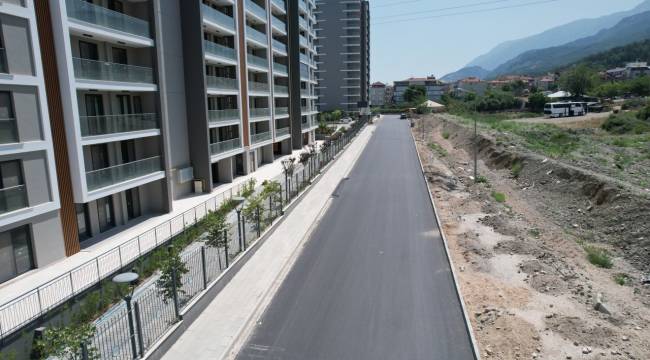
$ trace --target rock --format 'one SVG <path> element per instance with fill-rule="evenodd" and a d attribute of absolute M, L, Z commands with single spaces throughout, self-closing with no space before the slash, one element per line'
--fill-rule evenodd
<path fill-rule="evenodd" d="M 620 352 L 616 350 L 612 350 L 611 353 L 611 355 L 620 355 Z"/>
<path fill-rule="evenodd" d="M 583 347 L 582 349 L 582 353 L 585 354 L 590 354 L 592 351 L 593 350 L 589 347 Z"/>
<path fill-rule="evenodd" d="M 603 297 L 602 293 L 598 293 L 596 297 L 596 304 L 594 305 L 594 309 L 602 313 L 609 315 L 611 315 L 611 311 L 604 305 L 603 301 Z"/>
<path fill-rule="evenodd" d="M 626 342 L 630 340 L 628 336 L 624 336 L 623 335 L 622 340 Z"/>

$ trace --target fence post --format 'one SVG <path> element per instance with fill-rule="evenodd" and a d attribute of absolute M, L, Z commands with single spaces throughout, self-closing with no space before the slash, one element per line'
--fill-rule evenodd
<path fill-rule="evenodd" d="M 179 301 L 178 297 L 177 284 L 176 286 L 177 280 L 177 274 L 175 266 L 173 266 L 172 269 L 172 283 L 173 299 L 174 305 L 175 315 L 178 320 L 180 320 Z M 173 249 L 172 245 L 168 246 L 168 253 L 171 259 Z"/>
<path fill-rule="evenodd" d="M 269 195 L 269 217 L 272 219 L 273 218 L 273 208 L 272 199 L 272 195 Z M 271 222 L 273 221 L 271 219 Z"/>
<path fill-rule="evenodd" d="M 140 356 L 144 356 L 145 351 L 144 344 L 143 330 L 141 318 L 141 314 L 139 304 L 136 300 L 134 303 L 134 313 L 136 321 L 137 333 L 139 346 Z"/>
<path fill-rule="evenodd" d="M 203 281 L 203 285 L 204 291 L 207 287 L 207 283 L 208 283 L 207 277 L 206 260 L 205 247 L 203 244 L 201 247 L 201 257 L 202 269 Z"/>
<path fill-rule="evenodd" d="M 246 218 L 244 214 L 242 214 L 241 221 L 242 231 L 243 247 L 245 250 L 246 242 L 246 237 L 245 220 Z"/>
<path fill-rule="evenodd" d="M 126 304 L 127 310 L 128 324 L 130 344 L 131 346 L 132 358 L 135 359 L 138 357 L 137 352 L 135 332 L 133 320 L 133 313 L 132 311 L 131 296 L 127 294 L 124 298 Z"/>
<path fill-rule="evenodd" d="M 259 204 L 256 208 L 256 212 L 257 228 L 257 237 L 259 238 L 261 234 L 261 223 L 260 210 L 260 206 Z"/>
<path fill-rule="evenodd" d="M 80 345 L 81 349 L 81 356 L 82 360 L 89 360 L 88 351 L 87 345 L 85 341 L 82 341 Z"/>
<path fill-rule="evenodd" d="M 225 252 L 226 270 L 229 266 L 229 259 L 228 248 L 227 233 L 225 229 L 224 232 L 224 240 L 225 238 L 224 247 Z M 245 242 L 244 243 L 245 245 Z"/>

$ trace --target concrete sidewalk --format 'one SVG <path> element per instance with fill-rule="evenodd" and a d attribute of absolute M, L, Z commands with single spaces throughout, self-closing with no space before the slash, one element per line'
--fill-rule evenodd
<path fill-rule="evenodd" d="M 107 232 L 104 238 L 98 239 L 95 244 L 83 249 L 79 253 L 41 268 L 35 269 L 0 285 L 0 306 L 13 299 L 59 277 L 106 252 L 119 246 L 169 220 L 216 196 L 234 189 L 253 178 L 257 179 L 257 186 L 265 180 L 270 180 L 282 174 L 281 160 L 290 155 L 285 155 L 276 159 L 273 163 L 263 165 L 256 171 L 246 176 L 238 177 L 231 183 L 221 185 L 217 187 L 209 194 L 189 195 L 173 202 L 173 212 L 136 220 L 137 222 L 118 227 Z M 298 158 L 301 150 L 294 150 L 291 156 Z"/>
<path fill-rule="evenodd" d="M 254 323 L 270 300 L 298 255 L 303 244 L 329 205 L 332 194 L 342 179 L 347 176 L 365 147 L 375 130 L 375 126 L 369 124 L 321 177 L 287 217 L 259 248 L 240 270 L 211 302 L 201 315 L 193 322 L 162 358 L 171 360 L 187 358 L 192 360 L 233 358 L 245 340 Z"/>

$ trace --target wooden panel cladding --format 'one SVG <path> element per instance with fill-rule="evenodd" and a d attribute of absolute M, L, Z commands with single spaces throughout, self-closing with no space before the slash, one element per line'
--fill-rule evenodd
<path fill-rule="evenodd" d="M 244 6 L 244 0 L 237 0 L 237 9 L 238 29 L 237 34 L 239 45 L 239 66 L 240 94 L 242 107 L 241 111 L 243 123 L 243 142 L 244 146 L 250 146 L 250 141 L 249 136 L 250 132 L 249 127 L 249 101 L 247 87 L 248 87 L 247 76 L 248 72 L 247 67 L 247 46 L 245 36 L 245 30 L 246 26 Z"/>
<path fill-rule="evenodd" d="M 80 251 L 80 247 L 70 171 L 62 103 L 56 58 L 54 40 L 52 33 L 52 24 L 49 1 L 45 0 L 34 1 L 40 45 L 48 107 L 56 166 L 56 175 L 58 179 L 58 184 L 61 206 L 60 211 L 66 256 L 70 256 Z"/>

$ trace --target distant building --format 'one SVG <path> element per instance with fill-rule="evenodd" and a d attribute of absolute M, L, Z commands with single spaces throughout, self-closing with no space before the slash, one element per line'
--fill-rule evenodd
<path fill-rule="evenodd" d="M 621 80 L 632 79 L 647 75 L 650 75 L 650 67 L 647 62 L 630 62 L 632 63 L 627 63 L 625 67 L 619 67 L 608 70 L 604 72 L 603 77 L 608 80 Z"/>
<path fill-rule="evenodd" d="M 370 105 L 373 106 L 382 106 L 386 103 L 385 99 L 386 91 L 386 84 L 379 82 L 374 82 L 370 87 L 369 91 Z"/>
<path fill-rule="evenodd" d="M 542 77 L 535 80 L 535 85 L 539 90 L 543 91 L 547 91 L 552 89 L 555 87 L 557 80 L 555 74 L 549 74 L 547 75 Z"/>
<path fill-rule="evenodd" d="M 469 78 L 462 79 L 458 81 L 454 84 L 452 92 L 454 96 L 459 97 L 463 97 L 469 94 L 475 94 L 481 96 L 485 93 L 488 87 L 488 83 L 484 81 L 477 77 L 467 77 Z"/>
<path fill-rule="evenodd" d="M 424 86 L 426 89 L 426 96 L 428 100 L 440 100 L 443 94 L 444 94 L 450 89 L 450 85 L 442 82 L 433 76 L 429 76 L 424 78 L 411 78 L 404 80 L 394 82 L 394 93 L 393 98 L 396 103 L 401 103 L 405 102 L 404 97 L 404 92 L 411 86 Z"/>
<path fill-rule="evenodd" d="M 384 93 L 385 99 L 384 101 L 386 105 L 389 105 L 394 103 L 394 86 L 390 85 L 387 85 L 385 89 L 385 95 Z"/>

